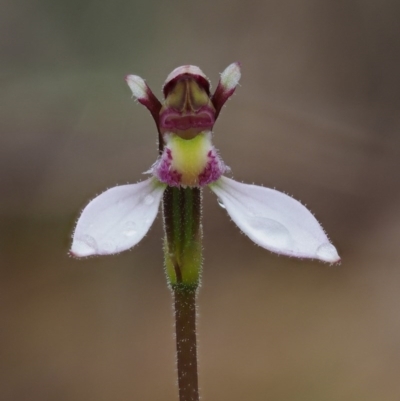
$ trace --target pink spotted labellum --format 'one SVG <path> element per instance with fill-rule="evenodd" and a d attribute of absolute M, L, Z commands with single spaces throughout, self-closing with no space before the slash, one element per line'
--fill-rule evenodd
<path fill-rule="evenodd" d="M 241 75 L 239 63 L 233 63 L 222 72 L 216 91 L 211 95 L 209 80 L 198 67 L 187 65 L 176 68 L 168 77 L 163 88 L 164 98 L 163 104 L 158 100 L 143 79 L 134 75 L 127 75 L 126 80 L 135 98 L 149 110 L 155 121 L 159 136 L 159 157 L 148 172 L 151 176 L 147 180 L 134 184 L 117 186 L 106 191 L 91 201 L 82 212 L 75 229 L 71 253 L 78 257 L 119 253 L 133 247 L 146 235 L 157 215 L 164 191 L 167 187 L 200 188 L 207 186 L 215 193 L 231 218 L 249 238 L 262 247 L 279 254 L 301 258 L 310 258 L 332 263 L 340 262 L 337 251 L 314 216 L 300 202 L 281 192 L 259 186 L 240 183 L 224 176 L 228 169 L 212 144 L 212 129 L 222 107 L 235 90 Z"/>

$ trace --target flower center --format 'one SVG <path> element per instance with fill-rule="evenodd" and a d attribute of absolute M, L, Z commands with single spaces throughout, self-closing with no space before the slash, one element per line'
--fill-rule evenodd
<path fill-rule="evenodd" d="M 174 133 L 165 134 L 166 144 L 162 156 L 153 167 L 152 172 L 160 181 L 171 186 L 196 187 L 206 185 L 217 180 L 225 171 L 226 167 L 218 155 L 211 142 L 211 131 L 198 133 L 193 139 L 184 139 Z"/>

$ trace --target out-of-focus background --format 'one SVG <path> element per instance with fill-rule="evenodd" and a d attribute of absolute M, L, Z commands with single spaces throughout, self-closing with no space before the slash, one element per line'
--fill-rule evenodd
<path fill-rule="evenodd" d="M 236 179 L 278 188 L 303 201 L 318 216 L 344 260 L 340 267 L 278 257 L 252 244 L 231 222 L 212 194 L 205 191 L 204 220 L 205 278 L 199 297 L 199 336 L 200 382 L 204 400 L 396 401 L 400 399 L 400 204 L 400 81 L 399 1 L 288 0 L 284 1 L 170 1 L 140 0 L 92 1 L 2 0 L 0 7 L 0 189 L 0 399 L 6 401 L 177 400 L 171 296 L 165 284 L 162 257 L 162 228 L 160 216 L 148 236 L 133 250 L 117 256 L 76 260 L 67 256 L 75 219 L 88 200 L 110 186 L 140 180 L 157 156 L 155 127 L 148 111 L 133 101 L 123 78 L 128 72 L 143 76 L 158 96 L 166 75 L 177 66 L 188 63 L 200 66 L 216 86 L 219 74 L 230 62 L 240 60 L 243 68 L 242 83 L 215 125 L 215 143 Z"/>

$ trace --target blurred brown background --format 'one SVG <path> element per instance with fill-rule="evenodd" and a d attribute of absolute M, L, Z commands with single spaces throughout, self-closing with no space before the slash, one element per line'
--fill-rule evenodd
<path fill-rule="evenodd" d="M 344 259 L 340 267 L 278 257 L 257 247 L 241 234 L 207 190 L 204 204 L 205 258 L 204 280 L 199 299 L 200 381 L 204 400 L 396 401 L 400 399 L 400 249 L 400 153 L 399 2 L 387 0 L 187 1 L 124 0 L 100 1 L 0 0 L 0 187 L 0 399 L 7 401 L 74 401 L 177 400 L 171 297 L 165 283 L 162 262 L 162 227 L 160 217 L 140 246 L 119 256 L 76 260 L 67 257 L 71 231 L 81 208 L 96 194 L 118 183 L 137 182 L 157 157 L 156 130 L 148 111 L 134 102 L 123 78 L 128 72 L 143 76 L 158 95 L 166 75 L 177 66 L 188 63 L 200 66 L 216 86 L 220 71 L 233 61 L 242 61 L 242 83 L 215 126 L 215 142 L 236 179 L 278 188 L 307 203 L 322 223 Z"/>

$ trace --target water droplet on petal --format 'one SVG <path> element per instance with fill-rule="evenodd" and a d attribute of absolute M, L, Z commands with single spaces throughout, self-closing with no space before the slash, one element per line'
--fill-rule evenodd
<path fill-rule="evenodd" d="M 316 255 L 317 258 L 324 261 L 332 263 L 337 262 L 341 259 L 340 258 L 335 247 L 331 244 L 329 243 L 325 243 L 317 248 Z"/>
<path fill-rule="evenodd" d="M 271 247 L 283 250 L 288 249 L 292 247 L 293 240 L 287 228 L 283 225 L 275 220 L 259 216 L 257 216 L 250 219 L 249 223 L 252 228 L 257 231 L 257 237 L 261 243 L 265 244 Z"/>
<path fill-rule="evenodd" d="M 151 205 L 154 201 L 154 197 L 151 195 L 147 195 L 144 199 L 144 203 L 147 205 Z"/>
<path fill-rule="evenodd" d="M 226 209 L 226 207 L 221 199 L 218 198 L 217 201 L 220 207 L 224 209 Z"/>
<path fill-rule="evenodd" d="M 93 255 L 98 254 L 98 245 L 96 241 L 92 236 L 88 235 L 81 235 L 76 238 L 74 238 L 71 250 L 71 254 L 75 256 L 82 257 L 90 256 Z"/>
<path fill-rule="evenodd" d="M 108 253 L 106 254 L 112 253 L 116 251 L 116 245 L 113 241 L 109 240 L 104 242 L 103 242 L 100 247 L 103 252 Z"/>
<path fill-rule="evenodd" d="M 132 221 L 128 221 L 124 226 L 123 236 L 124 234 L 126 237 L 130 237 L 134 236 L 137 232 L 136 225 L 136 223 Z"/>
<path fill-rule="evenodd" d="M 130 237 L 134 236 L 137 232 L 136 230 L 126 230 L 122 233 L 127 237 Z"/>
<path fill-rule="evenodd" d="M 89 247 L 94 250 L 97 251 L 98 247 L 97 243 L 94 237 L 93 237 L 89 235 L 83 235 L 83 236 L 79 238 L 79 242 L 80 241 L 84 243 Z"/>

